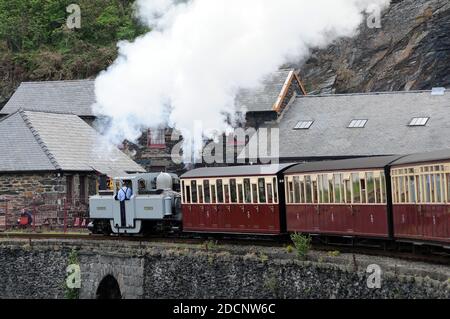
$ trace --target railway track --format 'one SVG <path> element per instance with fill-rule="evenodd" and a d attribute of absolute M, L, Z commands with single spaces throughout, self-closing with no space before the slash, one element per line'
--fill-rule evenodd
<path fill-rule="evenodd" d="M 80 234 L 48 233 L 44 234 L 40 233 L 0 233 L 0 239 L 12 239 L 39 240 L 55 239 L 68 240 L 110 241 L 128 241 L 144 243 L 171 243 L 180 244 L 203 245 L 208 249 L 209 243 L 213 242 L 215 246 L 219 247 L 223 245 L 257 246 L 264 247 L 285 247 L 293 244 L 287 236 L 274 238 L 270 237 L 225 238 L 223 237 L 196 235 L 148 236 L 144 237 L 92 235 L 93 234 Z M 403 251 L 396 249 L 383 247 L 383 248 L 371 246 L 354 246 L 313 242 L 312 249 L 316 251 L 366 255 L 373 256 L 395 258 L 411 261 L 428 263 L 433 264 L 450 265 L 450 251 L 419 251 L 412 249 L 414 251 Z"/>

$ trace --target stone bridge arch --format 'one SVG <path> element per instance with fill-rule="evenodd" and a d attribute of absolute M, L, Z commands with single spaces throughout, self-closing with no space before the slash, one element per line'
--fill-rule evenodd
<path fill-rule="evenodd" d="M 111 275 L 107 275 L 101 280 L 99 285 L 96 291 L 96 299 L 122 299 L 122 295 L 121 292 L 120 287 L 116 279 Z"/>
<path fill-rule="evenodd" d="M 144 271 L 144 259 L 139 257 L 133 257 L 108 254 L 92 254 L 82 253 L 79 257 L 81 273 L 81 281 L 80 298 L 85 299 L 96 299 L 98 290 L 105 288 L 115 289 L 113 286 L 109 287 L 106 285 L 114 285 L 114 280 L 117 284 L 121 299 L 140 299 L 143 297 Z"/>

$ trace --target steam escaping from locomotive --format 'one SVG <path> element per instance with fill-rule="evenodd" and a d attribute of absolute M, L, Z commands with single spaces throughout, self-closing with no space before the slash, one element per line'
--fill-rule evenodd
<path fill-rule="evenodd" d="M 199 157 L 203 137 L 211 138 L 230 129 L 236 108 L 235 99 L 238 89 L 255 89 L 266 76 L 288 62 L 305 60 L 312 48 L 323 47 L 341 37 L 354 36 L 365 17 L 364 12 L 375 6 L 381 10 L 389 5 L 390 0 L 244 0 L 193 0 L 189 1 L 169 0 L 138 0 L 136 4 L 138 18 L 153 30 L 131 42 L 119 42 L 119 57 L 109 68 L 98 76 L 95 83 L 96 103 L 93 107 L 95 114 L 109 118 L 106 136 L 109 141 L 119 145 L 124 139 L 134 142 L 139 138 L 144 129 L 167 125 L 180 131 L 184 139 L 183 149 L 192 151 L 183 152 L 184 161 L 189 163 L 191 159 Z M 203 132 L 194 131 L 194 123 L 200 121 L 203 125 Z"/>

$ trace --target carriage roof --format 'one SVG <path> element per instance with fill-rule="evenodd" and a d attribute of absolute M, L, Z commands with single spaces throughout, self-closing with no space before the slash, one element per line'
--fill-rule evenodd
<path fill-rule="evenodd" d="M 181 177 L 182 179 L 193 178 L 225 177 L 240 176 L 260 176 L 275 175 L 294 165 L 294 163 L 287 164 L 281 164 L 259 165 L 246 165 L 238 166 L 216 167 L 206 167 L 194 169 L 185 173 Z"/>
<path fill-rule="evenodd" d="M 311 172 L 329 171 L 350 170 L 366 169 L 383 168 L 399 158 L 401 157 L 394 155 L 392 156 L 385 156 L 369 157 L 340 160 L 327 161 L 309 162 L 298 164 L 286 170 L 286 174 L 302 173 Z"/>

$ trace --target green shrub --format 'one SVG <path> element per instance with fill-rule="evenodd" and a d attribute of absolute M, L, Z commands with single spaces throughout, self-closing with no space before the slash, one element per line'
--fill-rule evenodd
<path fill-rule="evenodd" d="M 75 288 L 69 288 L 67 284 L 67 281 L 64 282 L 64 286 L 65 298 L 68 299 L 79 299 L 79 290 L 81 289 Z M 68 265 L 79 265 L 78 256 L 78 252 L 74 249 L 73 248 L 69 255 L 68 260 Z"/>
<path fill-rule="evenodd" d="M 297 251 L 297 255 L 301 258 L 305 258 L 311 247 L 311 237 L 308 235 L 304 235 L 297 233 L 293 233 L 290 237 Z"/>
<path fill-rule="evenodd" d="M 292 253 L 294 249 L 295 248 L 291 245 L 288 245 L 286 248 L 286 252 L 288 253 Z"/>

